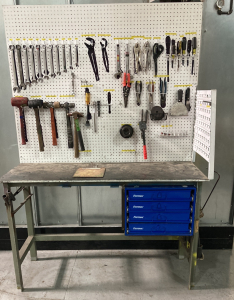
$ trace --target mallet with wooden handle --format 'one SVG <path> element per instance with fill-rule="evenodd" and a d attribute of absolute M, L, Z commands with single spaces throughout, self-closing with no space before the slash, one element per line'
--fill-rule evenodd
<path fill-rule="evenodd" d="M 34 110 L 36 120 L 37 134 L 38 136 L 39 148 L 42 153 L 44 150 L 44 144 L 42 131 L 41 122 L 40 124 L 39 107 L 40 109 L 43 105 L 43 100 L 39 99 L 34 99 L 36 100 L 28 100 L 28 106 L 29 108 L 33 108 Z"/>
<path fill-rule="evenodd" d="M 24 97 L 14 97 L 12 98 L 11 99 L 11 105 L 19 108 L 20 115 L 20 119 L 21 135 L 22 145 L 26 145 L 27 139 L 26 126 L 24 114 L 24 107 L 27 106 L 28 106 L 28 98 Z"/>

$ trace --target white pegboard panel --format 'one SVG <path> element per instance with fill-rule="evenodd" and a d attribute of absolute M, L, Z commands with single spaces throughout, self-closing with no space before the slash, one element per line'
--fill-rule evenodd
<path fill-rule="evenodd" d="M 62 108 L 55 111 L 58 129 L 58 146 L 52 146 L 52 140 L 49 110 L 41 109 L 40 114 L 45 146 L 45 152 L 39 152 L 34 112 L 26 107 L 25 113 L 28 137 L 29 142 L 25 146 L 21 145 L 19 113 L 15 107 L 15 113 L 20 159 L 20 163 L 35 162 L 144 162 L 142 142 L 138 123 L 140 119 L 141 110 L 148 108 L 146 89 L 146 82 L 155 80 L 154 105 L 159 105 L 160 101 L 159 84 L 159 78 L 154 77 L 153 56 L 151 62 L 152 67 L 148 74 L 141 72 L 137 75 L 133 74 L 133 45 L 138 42 L 142 45 L 148 39 L 152 48 L 155 41 L 165 45 L 165 38 L 168 33 L 174 33 L 170 36 L 177 41 L 184 35 L 188 38 L 197 37 L 197 54 L 195 60 L 196 76 L 191 76 L 191 59 L 189 67 L 170 69 L 170 81 L 167 94 L 167 104 L 164 110 L 167 114 L 173 103 L 177 102 L 177 92 L 181 84 L 185 93 L 186 85 L 191 85 L 191 110 L 188 117 L 173 117 L 169 116 L 167 121 L 147 121 L 146 141 L 148 153 L 148 162 L 155 161 L 191 161 L 193 148 L 193 136 L 195 109 L 195 99 L 199 61 L 202 15 L 202 3 L 135 4 L 118 4 L 38 6 L 4 6 L 4 16 L 7 45 L 14 44 L 41 44 L 66 44 L 67 53 L 67 64 L 68 72 L 45 81 L 13 95 L 25 96 L 32 100 L 34 95 L 46 101 L 75 102 L 75 109 L 86 114 L 85 95 L 85 88 L 81 86 L 81 80 L 87 80 L 91 95 L 91 102 L 101 100 L 101 117 L 97 118 L 97 133 L 93 133 L 93 121 L 90 128 L 85 126 L 85 117 L 81 122 L 81 130 L 87 152 L 81 152 L 78 159 L 74 159 L 74 150 L 67 147 L 66 124 L 65 112 Z M 139 80 L 143 81 L 142 102 L 140 108 L 136 104 L 136 100 L 133 83 L 132 85 L 127 108 L 123 108 L 122 79 L 116 80 L 113 75 L 116 71 L 116 37 L 120 44 L 122 70 L 126 67 L 124 54 L 126 42 L 129 41 L 130 57 L 130 69 L 134 81 Z M 92 36 L 96 42 L 95 49 L 99 72 L 100 81 L 96 83 L 84 42 L 87 36 Z M 75 57 L 74 43 L 78 43 L 79 51 L 79 68 L 75 67 L 73 63 L 75 76 L 75 97 L 68 97 L 72 92 L 71 72 L 69 68 L 68 57 L 68 44 L 72 44 L 73 62 Z M 189 133 L 186 137 L 171 139 L 164 139 L 160 138 L 162 126 L 168 126 L 177 132 L 181 130 Z M 110 73 L 106 72 L 103 63 L 100 41 L 103 36 L 108 40 L 107 49 Z M 135 135 L 130 139 L 123 139 L 119 133 L 120 126 L 125 123 L 133 126 Z M 166 55 L 164 50 L 158 61 L 158 75 L 166 75 Z M 107 89 L 112 89 L 112 113 L 108 115 L 107 98 Z M 62 72 L 62 50 L 60 45 L 60 67 Z M 12 69 L 10 64 L 11 77 L 12 79 Z M 48 67 L 50 72 L 50 65 L 48 60 Z"/>

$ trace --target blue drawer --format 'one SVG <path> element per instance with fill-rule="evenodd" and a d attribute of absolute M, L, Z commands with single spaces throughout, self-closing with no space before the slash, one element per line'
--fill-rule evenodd
<path fill-rule="evenodd" d="M 167 189 L 164 188 L 160 189 L 146 189 L 148 190 L 141 189 L 129 190 L 128 193 L 128 197 L 129 201 L 140 201 L 145 200 L 149 201 L 162 200 L 171 200 L 175 201 L 178 200 L 187 201 L 191 201 L 193 190 L 191 189 L 186 188 L 174 189 Z"/>
<path fill-rule="evenodd" d="M 190 202 L 180 201 L 172 201 L 152 202 L 148 202 L 144 201 L 146 202 L 129 202 L 128 207 L 128 211 L 131 212 L 149 212 L 164 211 L 168 212 L 178 210 L 191 210 L 191 204 Z"/>
<path fill-rule="evenodd" d="M 177 235 L 175 236 L 182 235 L 191 235 L 191 224 L 187 224 L 167 223 L 156 223 L 158 224 L 150 223 L 129 223 L 128 226 L 127 231 L 127 235 Z"/>
<path fill-rule="evenodd" d="M 192 219 L 191 218 L 191 210 L 186 210 L 182 212 L 169 212 L 149 213 L 129 213 L 128 220 L 128 222 L 163 222 L 190 223 Z"/>

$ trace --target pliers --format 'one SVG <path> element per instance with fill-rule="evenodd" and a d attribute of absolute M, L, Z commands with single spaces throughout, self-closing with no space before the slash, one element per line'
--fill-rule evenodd
<path fill-rule="evenodd" d="M 161 96 L 160 105 L 163 109 L 166 105 L 166 99 L 167 85 L 167 81 L 165 76 L 164 81 L 162 81 L 161 77 L 160 80 L 160 94 Z"/>
<path fill-rule="evenodd" d="M 131 84 L 130 80 L 131 78 L 129 68 L 129 57 L 128 44 L 126 44 L 126 54 L 125 52 L 126 60 L 126 69 L 124 73 L 123 74 L 123 83 L 122 81 L 123 88 L 124 102 L 124 106 L 126 109 L 128 102 L 128 97 L 130 92 Z"/>
<path fill-rule="evenodd" d="M 109 64 L 108 57 L 106 49 L 107 45 L 107 40 L 104 38 L 102 38 L 101 42 L 100 42 L 102 50 L 102 54 L 104 66 L 105 66 L 106 72 L 109 72 Z"/>
<path fill-rule="evenodd" d="M 147 122 L 148 114 L 148 110 L 146 110 L 145 115 L 145 119 L 144 116 L 144 111 L 142 108 L 141 121 L 139 123 L 139 128 L 141 131 L 141 137 L 143 141 L 143 153 L 144 159 L 147 159 L 147 152 L 145 136 L 145 131 L 147 128 Z"/>
<path fill-rule="evenodd" d="M 141 100 L 140 98 L 142 90 L 142 81 L 136 81 L 135 84 L 136 100 L 137 106 L 140 106 L 141 104 Z"/>
<path fill-rule="evenodd" d="M 97 64 L 95 52 L 94 48 L 95 46 L 95 40 L 92 38 L 89 37 L 85 39 L 89 42 L 88 43 L 86 42 L 84 43 L 88 49 L 88 53 L 93 70 L 93 71 L 95 75 L 96 81 L 99 81 L 98 67 Z"/>

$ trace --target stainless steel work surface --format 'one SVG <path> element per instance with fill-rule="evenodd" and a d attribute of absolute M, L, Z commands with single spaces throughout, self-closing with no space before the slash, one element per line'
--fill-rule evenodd
<path fill-rule="evenodd" d="M 77 183 L 114 183 L 141 182 L 145 183 L 150 182 L 176 182 L 180 181 L 187 182 L 207 181 L 208 179 L 192 162 L 157 162 L 153 163 L 104 163 L 96 164 L 95 167 L 103 167 L 107 169 L 103 178 L 72 178 L 75 172 L 79 167 L 83 168 L 94 167 L 93 164 L 83 163 L 72 164 L 70 163 L 50 163 L 28 164 L 21 164 L 10 171 L 0 178 L 0 181 L 4 183 L 14 184 L 21 183 L 39 185 L 42 183 Z"/>

